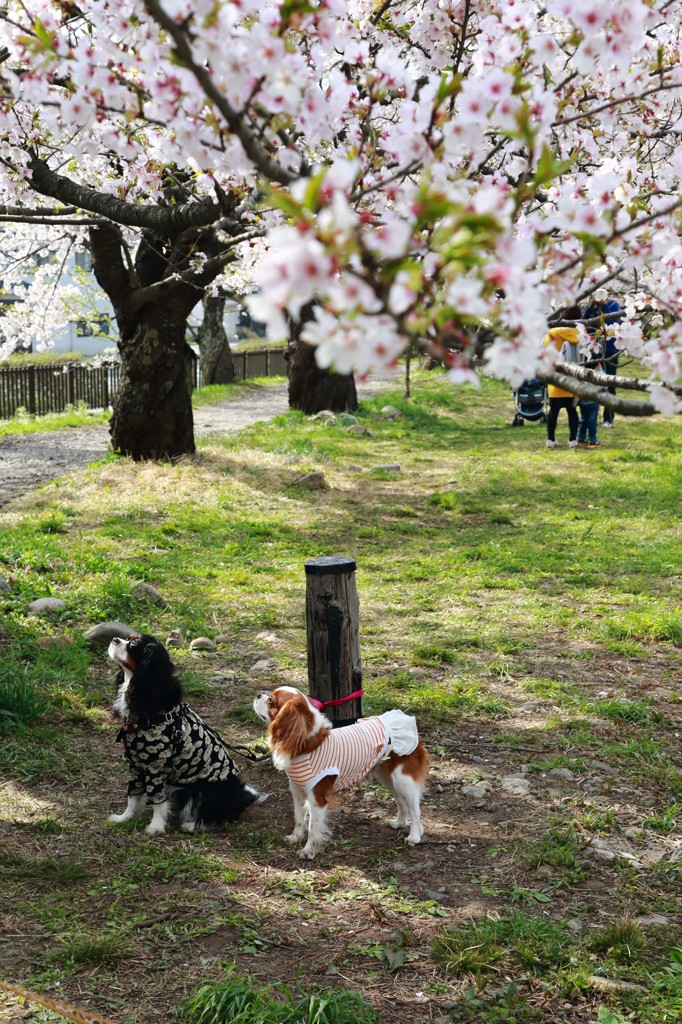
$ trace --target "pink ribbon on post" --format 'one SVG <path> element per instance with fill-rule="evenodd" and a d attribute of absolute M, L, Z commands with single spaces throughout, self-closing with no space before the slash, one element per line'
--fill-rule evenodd
<path fill-rule="evenodd" d="M 323 702 L 310 696 L 307 697 L 308 701 L 318 710 L 321 711 L 328 707 L 336 706 L 353 699 L 361 698 L 364 694 L 364 689 L 359 689 L 345 697 L 339 699 Z"/>

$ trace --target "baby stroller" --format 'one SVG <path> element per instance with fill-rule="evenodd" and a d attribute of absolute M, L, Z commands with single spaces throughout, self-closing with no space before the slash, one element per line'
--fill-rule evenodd
<path fill-rule="evenodd" d="M 513 392 L 515 404 L 515 415 L 511 426 L 524 426 L 524 420 L 546 422 L 547 418 L 548 399 L 546 385 L 538 379 L 523 380 L 520 387 Z"/>

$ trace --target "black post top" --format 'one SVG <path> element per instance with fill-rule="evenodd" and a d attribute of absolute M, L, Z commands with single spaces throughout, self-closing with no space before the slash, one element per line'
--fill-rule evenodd
<path fill-rule="evenodd" d="M 324 556 L 304 562 L 306 575 L 327 575 L 347 573 L 355 571 L 356 567 L 356 563 L 355 559 L 343 557 L 331 556 Z"/>

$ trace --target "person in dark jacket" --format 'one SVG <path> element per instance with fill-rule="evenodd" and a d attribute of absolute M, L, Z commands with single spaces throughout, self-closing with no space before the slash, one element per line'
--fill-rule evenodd
<path fill-rule="evenodd" d="M 618 369 L 619 353 L 614 336 L 610 333 L 609 328 L 611 324 L 622 322 L 623 317 L 619 303 L 614 299 L 609 299 L 607 290 L 599 287 L 594 293 L 592 301 L 583 311 L 582 315 L 585 320 L 600 318 L 601 324 L 588 324 L 587 329 L 590 334 L 598 338 L 601 344 L 602 368 L 604 372 L 610 375 L 616 375 Z M 606 429 L 613 426 L 614 415 L 613 410 L 604 407 L 602 424 Z M 610 394 L 615 395 L 617 390 L 612 384 L 607 390 Z"/>

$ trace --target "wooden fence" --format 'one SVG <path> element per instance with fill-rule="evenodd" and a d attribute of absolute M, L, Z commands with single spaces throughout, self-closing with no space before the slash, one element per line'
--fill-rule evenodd
<path fill-rule="evenodd" d="M 20 408 L 37 415 L 65 411 L 67 406 L 82 402 L 90 408 L 107 409 L 120 383 L 121 365 L 117 362 L 99 365 L 78 364 L 19 366 L 0 366 L 0 419 L 12 418 Z M 236 380 L 244 380 L 256 377 L 285 376 L 287 372 L 283 349 L 232 352 Z M 198 358 L 194 364 L 194 387 L 203 386 Z"/>

